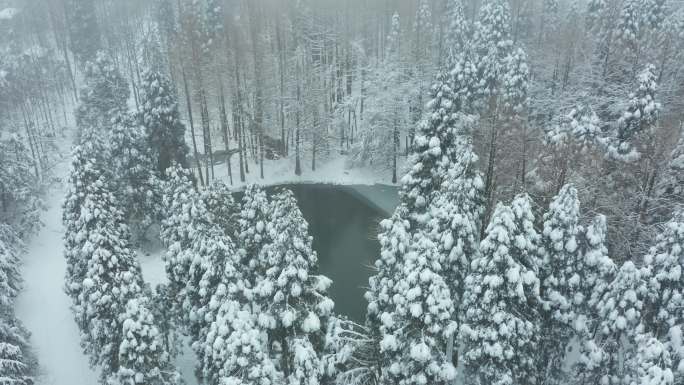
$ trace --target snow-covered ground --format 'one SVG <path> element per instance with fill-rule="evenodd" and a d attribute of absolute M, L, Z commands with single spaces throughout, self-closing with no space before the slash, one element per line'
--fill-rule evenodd
<path fill-rule="evenodd" d="M 63 251 L 63 228 L 61 218 L 61 205 L 64 195 L 64 183 L 59 182 L 49 191 L 45 198 L 48 209 L 43 215 L 42 220 L 45 225 L 37 235 L 29 243 L 23 266 L 24 289 L 17 299 L 16 308 L 17 315 L 32 334 L 31 343 L 37 354 L 42 373 L 37 382 L 41 385 L 92 385 L 97 383 L 98 377 L 95 371 L 90 368 L 88 361 L 79 344 L 79 332 L 70 309 L 71 300 L 63 290 L 66 262 Z M 67 175 L 70 157 L 66 156 L 55 168 L 55 176 L 61 178 Z"/>
<path fill-rule="evenodd" d="M 319 183 L 349 185 L 353 184 L 360 185 L 371 185 L 378 184 L 391 185 L 391 170 L 376 170 L 369 167 L 358 168 L 346 168 L 346 156 L 340 155 L 324 161 L 319 161 L 316 170 L 312 172 L 310 161 L 303 160 L 301 164 L 302 175 L 298 176 L 294 173 L 295 167 L 293 158 L 264 161 L 264 179 L 261 178 L 259 165 L 253 161 L 249 162 L 249 174 L 245 174 L 246 182 L 240 182 L 238 158 L 234 155 L 231 160 L 233 185 L 236 189 L 252 183 L 263 185 L 274 185 L 294 183 Z M 226 163 L 214 165 L 214 176 L 229 184 L 229 177 Z M 405 157 L 398 157 L 398 166 L 400 171 Z M 194 163 L 190 167 L 197 167 Z M 397 175 L 402 175 L 401 170 Z"/>

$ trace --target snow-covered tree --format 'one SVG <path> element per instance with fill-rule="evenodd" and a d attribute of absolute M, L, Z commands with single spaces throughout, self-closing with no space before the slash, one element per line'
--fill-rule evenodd
<path fill-rule="evenodd" d="M 117 197 L 125 210 L 128 221 L 136 227 L 136 233 L 140 232 L 144 238 L 144 230 L 150 226 L 161 213 L 161 200 L 159 194 L 159 188 L 158 177 L 151 156 L 146 135 L 142 127 L 138 126 L 130 119 L 123 119 L 113 125 L 110 133 L 109 146 L 109 152 L 111 159 L 110 165 L 112 172 L 116 177 L 116 185 Z"/>
<path fill-rule="evenodd" d="M 69 0 L 65 5 L 65 10 L 68 10 L 68 27 L 70 46 L 74 54 L 82 65 L 94 59 L 98 51 L 102 46 L 99 26 L 98 25 L 94 0 Z"/>
<path fill-rule="evenodd" d="M 242 198 L 237 223 L 237 240 L 240 247 L 240 255 L 242 263 L 250 269 L 254 273 L 247 279 L 251 282 L 256 282 L 255 270 L 259 261 L 259 256 L 264 245 L 270 242 L 270 235 L 266 230 L 266 225 L 272 220 L 271 205 L 266 194 L 262 189 L 255 185 L 250 185 L 246 189 Z"/>
<path fill-rule="evenodd" d="M 607 151 L 609 156 L 618 159 L 623 159 L 629 161 L 639 158 L 639 151 L 635 142 L 642 133 L 651 131 L 655 127 L 661 107 L 660 103 L 656 101 L 657 78 L 655 66 L 649 64 L 637 75 L 637 86 L 635 91 L 630 94 L 628 105 L 618 120 L 615 137 L 609 138 Z"/>
<path fill-rule="evenodd" d="M 595 111 L 587 104 L 581 104 L 575 108 L 572 108 L 568 113 L 563 115 L 558 118 L 556 123 L 546 132 L 546 139 L 549 144 L 560 147 L 570 146 L 578 149 L 578 151 L 583 152 L 597 144 L 601 133 L 601 123 L 599 118 Z"/>
<path fill-rule="evenodd" d="M 130 299 L 126 305 L 125 313 L 121 314 L 123 339 L 119 348 L 119 370 L 109 379 L 112 384 L 131 385 L 141 384 L 160 385 L 170 385 L 180 383 L 180 375 L 171 367 L 169 353 L 164 347 L 163 337 L 156 326 L 149 300 L 145 297 Z"/>
<path fill-rule="evenodd" d="M 644 308 L 644 301 L 646 290 L 646 278 L 641 269 L 637 268 L 632 261 L 627 261 L 622 266 L 609 286 L 609 290 L 601 298 L 596 305 L 598 312 L 598 324 L 593 351 L 589 357 L 588 371 L 586 375 L 587 383 L 621 383 L 630 378 L 634 378 L 637 363 L 635 363 L 637 330 Z"/>
<path fill-rule="evenodd" d="M 498 94 L 501 82 L 500 77 L 507 58 L 513 47 L 513 42 L 511 38 L 510 15 L 510 8 L 507 0 L 488 0 L 480 9 L 479 19 L 475 25 L 473 37 L 473 47 L 477 56 L 477 65 L 480 82 L 479 94 L 484 98 L 490 98 Z"/>
<path fill-rule="evenodd" d="M 141 87 L 140 119 L 142 124 L 145 128 L 155 166 L 160 175 L 165 175 L 166 169 L 175 163 L 187 166 L 187 158 L 188 150 L 185 140 L 185 127 L 181 121 L 176 93 L 173 85 L 168 77 L 157 71 L 148 71 L 143 76 Z"/>
<path fill-rule="evenodd" d="M 312 248 L 312 239 L 308 232 L 308 226 L 298 207 L 294 196 L 290 190 L 284 190 L 276 195 L 273 201 L 271 221 L 265 224 L 270 241 L 264 245 L 258 256 L 258 277 L 253 289 L 259 314 L 259 323 L 269 329 L 269 341 L 280 343 L 283 361 L 281 367 L 285 376 L 296 375 L 300 365 L 308 365 L 309 360 L 302 360 L 301 354 L 309 354 L 312 349 L 317 361 L 320 360 L 324 345 L 325 327 L 335 305 L 326 293 L 332 281 L 324 276 L 315 274 L 318 267 L 317 254 Z M 306 349 L 306 353 L 297 350 Z M 320 380 L 322 372 L 316 378 Z"/>
<path fill-rule="evenodd" d="M 549 210 L 544 216 L 544 223 L 541 240 L 541 250 L 543 261 L 543 267 L 540 272 L 542 279 L 542 297 L 544 305 L 544 329 L 543 341 L 545 349 L 542 355 L 543 372 L 547 377 L 543 380 L 554 383 L 563 381 L 562 367 L 567 346 L 573 336 L 572 327 L 577 315 L 576 299 L 581 298 L 580 282 L 581 250 L 578 237 L 583 230 L 579 222 L 579 202 L 576 189 L 571 185 L 564 185 L 549 206 Z"/>
<path fill-rule="evenodd" d="M 486 231 L 486 235 L 480 246 L 480 255 L 472 263 L 472 268 L 466 280 L 466 289 L 462 306 L 464 316 L 461 329 L 466 382 L 473 384 L 512 384 L 535 383 L 538 374 L 536 369 L 540 328 L 538 309 L 539 283 L 535 258 L 539 240 L 533 226 L 534 217 L 527 196 L 519 196 L 511 207 L 498 204 Z"/>
<path fill-rule="evenodd" d="M 684 324 L 684 314 L 682 310 L 684 306 L 684 278 L 681 273 L 684 266 L 684 212 L 674 213 L 673 219 L 665 225 L 664 229 L 658 236 L 655 244 L 644 258 L 644 274 L 648 279 L 648 293 L 642 313 L 642 321 L 645 331 L 650 333 L 656 338 L 665 339 L 671 327 Z"/>
<path fill-rule="evenodd" d="M 417 62 L 424 61 L 429 62 L 431 58 L 434 34 L 432 20 L 432 13 L 429 0 L 420 0 L 416 12 L 414 24 L 414 31 L 415 35 L 414 44 L 414 49 L 415 59 Z"/>
<path fill-rule="evenodd" d="M 380 362 L 381 368 L 380 383 L 396 383 L 401 385 L 416 384 L 448 384 L 455 378 L 455 369 L 447 352 L 448 341 L 455 332 L 457 325 L 453 319 L 454 305 L 449 288 L 443 277 L 438 246 L 425 234 L 419 232 L 414 234 L 396 269 L 396 282 L 389 292 L 389 306 L 380 316 Z"/>
<path fill-rule="evenodd" d="M 463 51 L 468 48 L 470 36 L 470 25 L 464 14 L 463 3 L 461 0 L 447 0 L 445 13 L 446 31 L 445 30 L 443 53 L 440 54 L 445 58 L 446 69 L 449 71 L 453 69 L 456 57 Z"/>
<path fill-rule="evenodd" d="M 238 217 L 240 209 L 234 200 L 232 193 L 226 184 L 215 179 L 202 193 L 202 198 L 209 212 L 212 216 L 212 221 L 221 228 L 226 236 L 236 239 L 236 233 L 238 226 Z"/>
<path fill-rule="evenodd" d="M 173 306 L 186 334 L 190 336 L 192 347 L 198 358 L 198 372 L 203 373 L 206 364 L 204 360 L 208 334 L 218 309 L 222 302 L 231 300 L 233 295 L 245 286 L 240 273 L 237 269 L 239 259 L 231 238 L 227 237 L 220 225 L 214 222 L 200 193 L 194 189 L 189 172 L 179 167 L 170 169 L 164 195 L 165 212 L 167 216 L 162 223 L 162 239 L 167 244 L 166 269 L 170 282 L 169 289 L 175 299 Z M 224 293 L 219 298 L 215 297 L 220 288 Z"/>
<path fill-rule="evenodd" d="M 604 295 L 608 290 L 616 274 L 617 268 L 607 253 L 606 240 L 607 229 L 605 216 L 597 215 L 581 237 L 582 259 L 581 287 L 582 299 L 574 325 L 574 330 L 578 333 L 579 355 L 573 368 L 574 378 L 573 384 L 591 384 L 599 382 L 607 370 L 603 365 L 607 357 L 607 353 L 602 347 L 602 336 L 599 327 L 601 320 L 599 316 L 600 310 L 598 306 Z"/>
<path fill-rule="evenodd" d="M 647 334 L 640 336 L 637 340 L 637 352 L 636 361 L 638 366 L 635 380 L 640 384 L 649 385 L 671 385 L 675 384 L 675 376 L 673 372 L 672 360 L 668 346 L 652 336 Z"/>
<path fill-rule="evenodd" d="M 387 37 L 387 55 L 390 60 L 398 61 L 401 50 L 401 29 L 400 18 L 399 14 L 395 12 L 392 17 L 390 31 Z"/>
<path fill-rule="evenodd" d="M 241 306 L 239 302 L 235 300 L 222 301 L 216 312 L 216 316 L 209 329 L 208 333 L 204 359 L 205 365 L 203 374 L 209 384 L 240 384 L 271 385 L 281 377 L 267 351 L 268 340 L 267 335 L 262 327 L 258 325 L 256 315 L 251 312 L 247 306 Z"/>
<path fill-rule="evenodd" d="M 0 319 L 0 378 L 3 384 L 12 385 L 31 385 L 35 383 L 34 377 L 37 365 L 34 358 L 31 354 L 28 341 L 29 333 L 20 323 L 9 314 L 5 312 Z"/>
<path fill-rule="evenodd" d="M 105 52 L 99 51 L 94 59 L 86 64 L 84 76 L 84 85 L 80 92 L 80 103 L 76 111 L 76 123 L 82 135 L 84 131 L 108 131 L 115 122 L 123 118 L 127 113 L 127 103 L 129 95 L 129 88 L 128 84 L 113 61 Z"/>
<path fill-rule="evenodd" d="M 39 227 L 41 222 L 39 216 L 42 203 L 40 196 L 40 183 L 35 173 L 36 163 L 31 155 L 31 150 L 17 133 L 0 138 L 0 162 L 3 166 L 0 170 L 0 204 L 1 222 L 11 226 L 16 235 L 23 238 L 35 232 Z"/>
<path fill-rule="evenodd" d="M 14 299 L 21 289 L 22 279 L 19 269 L 20 263 L 20 254 L 24 249 L 23 243 L 10 226 L 6 224 L 0 223 L 0 308 L 12 309 Z"/>
<path fill-rule="evenodd" d="M 107 158 L 105 145 L 96 135 L 94 137 L 75 148 L 73 152 L 71 171 L 67 180 L 67 190 L 63 208 L 63 222 L 65 229 L 65 256 L 67 263 L 65 283 L 65 290 L 72 299 L 74 310 L 78 313 L 83 311 L 79 300 L 82 289 L 82 283 L 87 267 L 87 252 L 84 250 L 88 240 L 88 224 L 84 215 L 83 208 L 87 200 L 93 205 L 99 203 L 92 200 L 92 195 L 104 194 L 103 190 L 104 182 L 109 179 L 106 175 L 102 160 Z"/>

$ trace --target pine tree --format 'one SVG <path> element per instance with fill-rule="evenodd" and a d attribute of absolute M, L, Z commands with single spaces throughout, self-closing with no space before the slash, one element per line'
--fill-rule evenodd
<path fill-rule="evenodd" d="M 598 315 L 600 311 L 598 306 L 604 295 L 608 290 L 615 277 L 617 269 L 614 263 L 607 253 L 606 240 L 607 229 L 605 216 L 599 214 L 586 229 L 581 238 L 582 257 L 581 289 L 582 300 L 574 326 L 579 338 L 579 357 L 573 368 L 574 379 L 573 383 L 580 384 L 589 384 L 600 383 L 602 377 L 605 373 L 604 362 L 607 358 L 606 353 L 601 347 L 602 342 L 601 331 L 599 327 L 601 320 Z"/>
<path fill-rule="evenodd" d="M 595 350 L 590 357 L 592 370 L 588 375 L 588 380 L 600 381 L 600 383 L 622 383 L 629 378 L 634 378 L 635 372 L 635 365 L 637 329 L 644 309 L 644 301 L 646 290 L 646 278 L 642 271 L 635 266 L 633 262 L 627 260 L 618 271 L 616 277 L 611 283 L 608 290 L 597 303 L 599 321 L 594 346 Z"/>
<path fill-rule="evenodd" d="M 73 309 L 77 314 L 83 312 L 79 298 L 83 288 L 82 283 L 87 267 L 88 255 L 85 249 L 89 232 L 87 218 L 82 215 L 82 209 L 87 199 L 92 204 L 99 203 L 91 199 L 91 195 L 100 193 L 102 189 L 102 181 L 107 179 L 102 160 L 107 158 L 106 148 L 100 138 L 95 136 L 75 148 L 73 152 L 72 165 L 68 179 L 66 196 L 63 206 L 63 222 L 65 229 L 65 255 L 67 267 L 65 282 L 65 291 L 71 297 Z"/>
<path fill-rule="evenodd" d="M 648 278 L 648 293 L 642 313 L 642 321 L 645 331 L 650 332 L 655 338 L 663 339 L 668 335 L 670 328 L 684 323 L 684 315 L 681 310 L 684 306 L 684 278 L 681 273 L 684 266 L 684 212 L 680 211 L 674 215 L 673 219 L 665 225 L 663 232 L 658 235 L 655 245 L 644 258 L 643 274 Z"/>
<path fill-rule="evenodd" d="M 20 135 L 10 134 L 0 139 L 0 164 L 4 164 L 0 171 L 0 211 L 2 215 L 2 221 L 11 227 L 16 236 L 24 239 L 38 230 L 40 225 L 40 211 L 43 205 L 40 196 L 40 181 L 37 177 L 38 173 L 37 164 L 31 156 L 31 150 Z"/>
<path fill-rule="evenodd" d="M 151 305 L 146 297 L 130 299 L 126 305 L 125 313 L 121 314 L 123 339 L 119 348 L 119 369 L 110 381 L 123 385 L 147 384 L 154 385 L 168 385 L 180 383 L 180 376 L 170 365 L 168 351 L 165 349 L 161 333 L 156 326 L 154 317 L 151 311 Z"/>
<path fill-rule="evenodd" d="M 33 385 L 35 380 L 33 377 L 37 366 L 34 358 L 31 356 L 28 341 L 29 333 L 12 315 L 5 313 L 0 318 L 0 376 L 3 384 L 14 385 Z"/>
<path fill-rule="evenodd" d="M 21 289 L 22 281 L 21 275 L 19 271 L 20 262 L 20 254 L 23 250 L 23 243 L 10 226 L 0 222 L 0 308 L 4 308 L 11 309 L 15 298 Z"/>
<path fill-rule="evenodd" d="M 282 366 L 285 376 L 293 375 L 297 370 L 299 352 L 293 349 L 298 347 L 292 344 L 299 338 L 308 341 L 319 360 L 324 346 L 325 326 L 334 306 L 333 301 L 325 294 L 332 282 L 327 277 L 315 274 L 317 267 L 317 256 L 311 245 L 312 239 L 308 233 L 308 226 L 297 206 L 294 196 L 289 190 L 284 190 L 274 197 L 271 221 L 266 224 L 266 230 L 271 241 L 265 244 L 259 253 L 258 268 L 259 275 L 254 287 L 257 305 L 260 310 L 259 323 L 268 328 L 271 341 L 279 342 L 283 351 L 282 355 L 283 361 Z"/>
<path fill-rule="evenodd" d="M 464 14 L 462 0 L 447 0 L 445 13 L 446 29 L 443 48 L 445 52 L 441 54 L 446 58 L 446 68 L 449 72 L 453 69 L 457 58 L 464 50 L 469 49 L 470 29 L 470 25 Z"/>
<path fill-rule="evenodd" d="M 544 225 L 541 242 L 544 268 L 540 273 L 543 278 L 542 283 L 542 295 L 544 303 L 544 329 L 545 333 L 543 337 L 544 348 L 540 371 L 546 374 L 545 382 L 550 383 L 562 382 L 563 373 L 562 368 L 566 347 L 573 335 L 572 326 L 577 316 L 575 299 L 580 295 L 580 276 L 578 271 L 582 261 L 578 236 L 583 231 L 579 221 L 579 203 L 576 189 L 571 185 L 564 185 L 549 206 L 549 210 L 544 216 Z"/>
<path fill-rule="evenodd" d="M 209 384 L 252 383 L 256 385 L 269 385 L 274 383 L 282 374 L 277 371 L 265 347 L 268 345 L 267 336 L 262 327 L 258 325 L 256 316 L 245 306 L 234 300 L 222 301 L 216 312 L 216 317 L 209 329 L 206 342 L 204 376 Z"/>
<path fill-rule="evenodd" d="M 255 185 L 250 185 L 245 190 L 241 203 L 241 207 L 238 216 L 238 234 L 237 238 L 240 246 L 240 255 L 243 266 L 248 266 L 247 271 L 255 271 L 262 248 L 271 241 L 270 234 L 266 232 L 266 226 L 272 219 L 271 205 L 266 194 L 262 189 Z M 253 283 L 257 280 L 256 276 L 252 275 L 246 279 Z"/>
<path fill-rule="evenodd" d="M 144 232 L 159 216 L 161 212 L 161 205 L 158 188 L 159 187 L 158 178 L 154 168 L 146 135 L 143 129 L 135 124 L 131 119 L 124 119 L 114 125 L 110 134 L 109 153 L 113 160 L 111 164 L 112 172 L 117 178 L 117 197 L 125 211 L 129 223 L 135 225 L 135 233 L 141 233 L 140 237 L 144 237 Z"/>
<path fill-rule="evenodd" d="M 239 207 L 234 200 L 232 193 L 228 187 L 222 181 L 214 180 L 202 193 L 202 198 L 209 212 L 212 216 L 212 221 L 221 228 L 226 236 L 236 239 L 238 224 Z"/>
<path fill-rule="evenodd" d="M 637 90 L 631 94 L 627 109 L 622 114 L 617 123 L 616 133 L 614 138 L 609 138 L 607 151 L 609 156 L 619 159 L 628 161 L 637 159 L 639 156 L 639 152 L 635 142 L 641 133 L 652 130 L 656 124 L 661 106 L 655 99 L 657 88 L 655 66 L 648 64 L 645 69 L 637 75 Z"/>
<path fill-rule="evenodd" d="M 68 11 L 68 26 L 70 45 L 71 49 L 82 66 L 95 58 L 97 53 L 102 47 L 100 39 L 100 31 L 97 20 L 94 0 L 69 0 L 65 6 Z"/>
<path fill-rule="evenodd" d="M 87 131 L 108 131 L 114 124 L 125 116 L 127 112 L 127 103 L 129 95 L 129 86 L 115 65 L 105 52 L 99 51 L 93 61 L 88 62 L 85 67 L 85 84 L 80 92 L 80 103 L 76 111 L 76 122 L 81 134 Z"/>
<path fill-rule="evenodd" d="M 380 315 L 380 360 L 382 370 L 379 381 L 383 383 L 396 383 L 401 385 L 416 384 L 447 384 L 455 378 L 455 368 L 446 353 L 448 341 L 456 330 L 457 325 L 453 320 L 454 306 L 449 288 L 443 277 L 444 273 L 439 262 L 440 256 L 437 245 L 425 234 L 418 232 L 409 241 L 409 247 L 401 258 L 396 270 L 397 274 L 396 282 L 390 290 L 388 309 Z"/>
<path fill-rule="evenodd" d="M 420 0 L 416 13 L 414 25 L 415 38 L 414 43 L 415 60 L 419 62 L 422 61 L 431 61 L 431 51 L 433 43 L 433 35 L 432 12 L 430 8 L 430 2 L 427 0 Z"/>
<path fill-rule="evenodd" d="M 675 376 L 673 373 L 672 359 L 668 347 L 656 338 L 650 335 L 642 335 L 637 340 L 637 355 L 636 362 L 638 363 L 637 376 L 638 383 L 650 385 L 671 385 L 675 384 Z"/>
<path fill-rule="evenodd" d="M 500 75 L 503 71 L 508 55 L 512 52 L 513 44 L 510 33 L 510 9 L 506 0 L 490 0 L 485 3 L 480 10 L 479 19 L 474 28 L 473 45 L 476 55 L 476 60 L 480 84 L 479 95 L 486 99 L 499 95 L 501 84 Z M 492 108 L 486 105 L 484 107 Z"/>
<path fill-rule="evenodd" d="M 401 30 L 400 17 L 397 11 L 392 16 L 390 31 L 387 37 L 387 55 L 390 60 L 398 61 L 401 50 Z"/>
<path fill-rule="evenodd" d="M 481 254 L 472 262 L 472 270 L 466 280 L 466 289 L 462 306 L 464 314 L 461 330 L 464 346 L 464 364 L 468 383 L 479 384 L 512 384 L 535 383 L 537 377 L 536 364 L 540 327 L 536 305 L 539 294 L 539 281 L 536 274 L 537 266 L 536 256 L 539 239 L 533 227 L 534 220 L 528 198 L 520 195 L 510 207 L 498 205 L 486 230 L 486 236 L 480 246 Z"/>
<path fill-rule="evenodd" d="M 204 360 L 208 334 L 217 312 L 223 301 L 230 301 L 234 294 L 246 286 L 238 269 L 239 258 L 231 239 L 226 236 L 219 224 L 215 223 L 201 196 L 194 188 L 187 170 L 177 167 L 170 170 L 164 196 L 167 217 L 162 223 L 162 238 L 167 245 L 166 268 L 170 283 L 169 290 L 175 300 L 174 307 L 176 316 L 181 320 L 184 332 L 190 336 L 192 347 L 198 358 L 198 373 L 203 373 L 207 364 Z M 221 287 L 224 293 L 221 297 L 214 298 Z"/>
<path fill-rule="evenodd" d="M 177 98 L 174 86 L 168 77 L 159 72 L 150 70 L 143 75 L 141 100 L 140 117 L 142 124 L 145 128 L 155 166 L 159 175 L 165 176 L 166 171 L 172 164 L 177 163 L 185 167 L 188 165 L 187 156 L 189 150 L 185 142 L 185 127 L 181 121 Z"/>

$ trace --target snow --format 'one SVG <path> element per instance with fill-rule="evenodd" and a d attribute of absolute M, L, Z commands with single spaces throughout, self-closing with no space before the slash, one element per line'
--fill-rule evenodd
<path fill-rule="evenodd" d="M 60 183 L 46 195 L 47 210 L 41 218 L 45 225 L 37 236 L 30 243 L 24 259 L 23 273 L 25 282 L 23 291 L 17 299 L 16 308 L 17 315 L 32 333 L 31 342 L 36 352 L 43 373 L 38 379 L 37 385 L 89 385 L 98 383 L 96 371 L 90 368 L 87 357 L 83 353 L 79 344 L 80 338 L 78 329 L 70 309 L 71 302 L 63 289 L 66 266 L 66 261 L 63 254 L 63 228 L 61 218 L 61 204 L 65 192 L 63 183 Z M 58 164 L 55 170 L 56 177 L 64 178 L 68 171 L 68 157 Z"/>
<path fill-rule="evenodd" d="M 9 20 L 13 19 L 15 15 L 19 13 L 19 10 L 16 8 L 4 8 L 6 9 L 0 10 L 0 20 Z"/>

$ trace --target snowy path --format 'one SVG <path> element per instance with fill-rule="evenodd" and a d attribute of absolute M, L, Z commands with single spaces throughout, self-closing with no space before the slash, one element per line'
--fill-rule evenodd
<path fill-rule="evenodd" d="M 16 302 L 16 311 L 18 316 L 32 334 L 31 343 L 36 351 L 41 369 L 41 376 L 36 383 L 40 385 L 97 385 L 97 374 L 89 367 L 88 359 L 81 350 L 79 332 L 70 309 L 70 300 L 63 290 L 66 263 L 63 253 L 63 228 L 61 220 L 61 205 L 64 195 L 64 182 L 59 182 L 48 193 L 46 197 L 47 210 L 43 215 L 42 220 L 45 225 L 37 236 L 29 243 L 27 253 L 24 257 L 23 275 L 25 280 L 24 289 Z M 66 156 L 56 167 L 55 176 L 62 179 L 67 175 L 70 157 Z"/>

